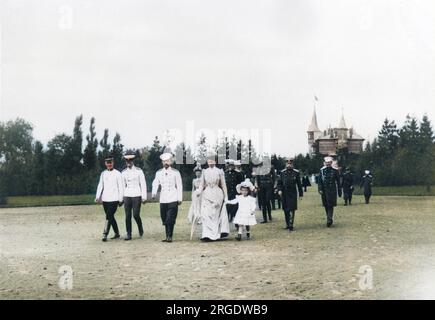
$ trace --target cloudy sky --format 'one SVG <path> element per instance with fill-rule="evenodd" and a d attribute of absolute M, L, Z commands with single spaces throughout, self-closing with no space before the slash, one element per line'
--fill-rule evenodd
<path fill-rule="evenodd" d="M 307 151 L 306 132 L 313 110 L 313 95 L 318 97 L 318 118 L 321 129 L 338 124 L 343 109 L 347 123 L 363 136 L 372 139 L 386 116 L 401 122 L 408 113 L 420 117 L 425 113 L 435 119 L 435 1 L 420 1 L 380 0 L 367 1 L 331 0 L 270 1 L 234 0 L 152 0 L 103 1 L 1 0 L 0 5 L 1 45 L 1 122 L 21 116 L 35 125 L 35 137 L 45 143 L 57 133 L 71 132 L 75 115 L 84 114 L 86 128 L 91 116 L 96 116 L 99 135 L 106 126 L 111 132 L 120 131 L 124 144 L 130 147 L 138 147 L 151 143 L 154 135 L 161 135 L 168 127 L 184 130 L 186 121 L 194 121 L 195 130 L 206 128 L 214 131 L 227 128 L 271 129 L 273 150 L 284 155 Z"/>

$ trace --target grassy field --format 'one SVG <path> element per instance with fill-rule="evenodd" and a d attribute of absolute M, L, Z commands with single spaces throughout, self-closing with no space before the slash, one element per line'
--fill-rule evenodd
<path fill-rule="evenodd" d="M 435 212 L 435 197 L 373 197 L 373 203 L 366 206 L 358 195 L 351 207 L 338 206 L 336 210 L 334 228 L 325 228 L 325 216 L 316 192 L 310 191 L 300 204 L 296 219 L 296 231 L 290 234 L 285 229 L 282 211 L 273 211 L 274 222 L 254 226 L 252 241 L 234 241 L 234 233 L 228 240 L 212 243 L 200 243 L 198 231 L 193 241 L 189 239 L 190 227 L 186 220 L 189 202 L 184 202 L 180 210 L 173 244 L 162 243 L 163 232 L 156 203 L 147 203 L 141 211 L 146 235 L 139 239 L 134 224 L 134 241 L 112 240 L 106 243 L 101 242 L 104 214 L 100 205 L 0 209 L 0 299 L 36 298 L 41 299 L 95 299 L 99 298 L 118 299 L 387 299 L 418 299 L 435 298 Z M 58 285 L 60 277 L 59 268 L 65 265 L 72 267 L 74 278 L 72 290 L 62 290 Z M 363 270 L 372 270 L 373 287 L 360 287 Z M 123 209 L 116 214 L 121 231 L 125 230 Z"/>
<path fill-rule="evenodd" d="M 33 207 L 46 206 L 62 206 L 85 205 L 90 205 L 94 204 L 94 194 L 88 195 L 76 195 L 54 196 L 16 196 L 7 198 L 7 204 L 0 207 L 1 208 Z M 402 187 L 373 187 L 373 195 L 384 196 L 435 196 L 435 185 L 428 190 L 426 186 L 406 186 Z M 191 199 L 191 191 L 185 191 L 183 197 L 186 201 Z M 356 195 L 362 195 L 362 190 L 357 187 L 355 191 Z"/>
<path fill-rule="evenodd" d="M 373 194 L 379 196 L 435 196 L 435 186 L 428 187 L 426 186 L 400 186 L 396 187 L 373 187 Z M 355 194 L 359 195 L 363 194 L 363 190 L 357 187 L 355 191 Z"/>

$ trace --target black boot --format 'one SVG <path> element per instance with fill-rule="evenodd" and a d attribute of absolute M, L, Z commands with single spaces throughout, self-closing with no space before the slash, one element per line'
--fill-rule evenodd
<path fill-rule="evenodd" d="M 168 240 L 169 229 L 168 225 L 165 224 L 165 234 L 166 238 L 163 240 L 161 241 L 163 242 L 167 242 Z"/>
<path fill-rule="evenodd" d="M 238 241 L 241 241 L 242 239 L 242 234 L 238 233 L 236 237 L 237 242 Z"/>
<path fill-rule="evenodd" d="M 109 239 L 119 239 L 120 237 L 120 235 L 119 234 L 115 234 L 114 236 Z"/>
<path fill-rule="evenodd" d="M 107 238 L 110 231 L 110 225 L 109 220 L 106 220 L 105 222 L 105 226 L 104 228 L 102 241 L 105 242 L 107 241 Z"/>
<path fill-rule="evenodd" d="M 290 214 L 291 214 L 290 219 L 289 230 L 290 232 L 294 230 L 293 226 L 294 224 L 295 215 L 295 211 L 291 211 Z"/>
<path fill-rule="evenodd" d="M 124 238 L 125 241 L 129 241 L 133 239 L 132 238 L 130 234 L 126 234 L 128 235 Z"/>
<path fill-rule="evenodd" d="M 167 242 L 170 242 L 168 243 L 172 242 L 173 232 L 174 228 L 174 224 L 170 224 L 172 225 L 169 225 L 168 235 Z"/>

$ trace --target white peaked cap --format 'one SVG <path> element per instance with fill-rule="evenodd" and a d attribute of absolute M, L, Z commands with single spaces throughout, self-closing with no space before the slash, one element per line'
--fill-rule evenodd
<path fill-rule="evenodd" d="M 172 159 L 173 155 L 171 153 L 165 152 L 167 153 L 163 153 L 160 157 L 160 158 L 162 161 L 166 161 Z"/>
<path fill-rule="evenodd" d="M 326 162 L 333 162 L 334 160 L 332 157 L 328 156 L 329 157 L 325 157 L 324 160 Z"/>
<path fill-rule="evenodd" d="M 370 172 L 369 170 L 365 170 L 365 174 L 367 175 L 371 173 Z"/>
<path fill-rule="evenodd" d="M 241 161 L 240 160 L 236 160 L 235 162 L 234 160 L 234 165 L 237 166 L 241 166 Z"/>
<path fill-rule="evenodd" d="M 231 165 L 229 164 L 234 164 L 234 160 L 230 159 L 225 159 L 225 163 Z"/>

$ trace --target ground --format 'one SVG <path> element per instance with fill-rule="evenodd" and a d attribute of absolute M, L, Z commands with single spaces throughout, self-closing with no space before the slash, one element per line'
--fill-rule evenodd
<path fill-rule="evenodd" d="M 334 228 L 325 228 L 325 218 L 318 194 L 311 190 L 300 204 L 296 219 L 296 230 L 289 234 L 284 228 L 283 213 L 279 209 L 273 212 L 274 222 L 254 226 L 252 241 L 236 242 L 233 233 L 228 240 L 212 243 L 202 243 L 196 239 L 190 240 L 190 227 L 186 220 L 189 201 L 182 204 L 175 232 L 175 242 L 170 244 L 160 242 L 164 235 L 159 217 L 157 204 L 146 204 L 142 210 L 145 232 L 144 238 L 134 237 L 133 241 L 114 240 L 102 243 L 103 214 L 100 206 L 76 206 L 0 209 L 0 299 L 69 299 L 73 298 L 154 299 L 392 299 L 435 298 L 435 211 L 435 197 L 373 197 L 373 203 L 365 206 L 361 197 L 356 197 L 352 207 L 337 206 Z M 73 286 L 71 290 L 63 290 L 58 285 L 60 277 L 59 268 L 66 265 L 73 269 Z M 121 230 L 125 231 L 122 208 L 116 214 Z M 370 274 L 373 280 L 370 287 Z M 258 221 L 261 215 L 257 212 Z"/>

